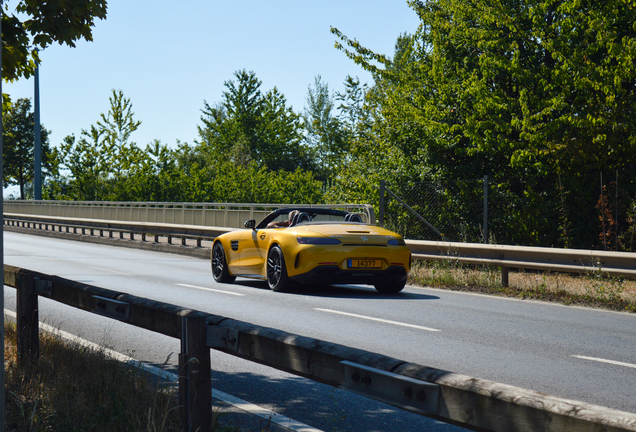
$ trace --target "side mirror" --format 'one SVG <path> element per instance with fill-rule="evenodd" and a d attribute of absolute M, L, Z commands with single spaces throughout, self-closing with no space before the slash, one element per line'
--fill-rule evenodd
<path fill-rule="evenodd" d="M 244 227 L 248 229 L 254 229 L 255 225 L 256 225 L 256 221 L 254 220 L 248 220 L 244 222 Z"/>

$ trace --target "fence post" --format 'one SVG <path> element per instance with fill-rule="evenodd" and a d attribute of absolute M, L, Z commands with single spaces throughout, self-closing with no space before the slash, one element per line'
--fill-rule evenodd
<path fill-rule="evenodd" d="M 206 343 L 206 317 L 183 317 L 182 323 L 181 352 L 179 356 L 179 404 L 181 408 L 182 423 L 185 431 L 209 431 L 212 423 L 211 396 L 211 372 L 210 351 Z"/>
<path fill-rule="evenodd" d="M 603 174 L 601 170 L 600 175 L 600 188 L 601 196 L 600 194 L 602 206 L 600 210 L 601 212 L 601 221 L 603 232 L 603 241 L 604 249 L 606 252 L 607 248 L 606 226 L 605 224 L 605 208 L 604 204 L 605 202 L 603 198 L 604 193 L 603 186 Z"/>
<path fill-rule="evenodd" d="M 25 366 L 35 361 L 39 356 L 39 328 L 38 297 L 35 290 L 35 282 L 33 272 L 20 272 L 17 293 L 16 311 L 17 319 L 17 333 L 18 365 Z"/>
<path fill-rule="evenodd" d="M 483 205 L 484 209 L 483 213 L 483 243 L 488 245 L 488 186 L 488 176 L 484 174 L 483 187 L 484 196 L 483 201 Z"/>
<path fill-rule="evenodd" d="M 380 226 L 384 226 L 384 218 L 385 196 L 385 180 L 380 180 L 379 199 L 379 206 L 378 221 Z"/>

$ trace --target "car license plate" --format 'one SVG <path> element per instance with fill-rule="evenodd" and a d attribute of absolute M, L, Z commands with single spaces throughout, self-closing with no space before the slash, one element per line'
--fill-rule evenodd
<path fill-rule="evenodd" d="M 348 259 L 348 268 L 381 268 L 381 260 L 367 259 Z"/>

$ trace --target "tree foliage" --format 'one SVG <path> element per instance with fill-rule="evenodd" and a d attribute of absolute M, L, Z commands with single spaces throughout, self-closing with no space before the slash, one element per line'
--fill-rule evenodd
<path fill-rule="evenodd" d="M 303 116 L 305 131 L 305 139 L 313 154 L 313 159 L 319 178 L 324 181 L 333 177 L 342 166 L 346 164 L 350 143 L 350 138 L 349 130 L 335 112 L 335 103 L 334 96 L 330 93 L 328 85 L 321 81 L 321 76 L 316 76 L 313 87 L 309 85 L 306 100 L 306 104 Z"/>
<path fill-rule="evenodd" d="M 3 138 L 4 184 L 19 185 L 21 200 L 26 198 L 26 185 L 33 181 L 34 153 L 34 114 L 31 110 L 31 103 L 29 99 L 18 99 L 3 115 Z M 49 146 L 48 131 L 42 125 L 40 130 L 42 163 L 44 178 L 56 172 L 55 157 L 56 152 L 51 150 Z"/>
<path fill-rule="evenodd" d="M 113 90 L 109 99 L 110 107 L 108 114 L 100 114 L 101 120 L 87 130 L 82 130 L 78 140 L 72 135 L 66 137 L 61 145 L 58 162 L 61 169 L 69 171 L 71 175 L 66 184 L 66 192 L 79 195 L 88 200 L 105 200 L 114 199 L 116 195 L 123 193 L 124 189 L 118 188 L 143 161 L 148 157 L 147 153 L 142 151 L 134 142 L 129 141 L 130 136 L 139 126 L 141 122 L 135 120 L 130 100 L 124 96 L 122 90 Z"/>
<path fill-rule="evenodd" d="M 108 112 L 100 115 L 100 120 L 81 132 L 78 139 L 73 134 L 66 137 L 60 148 L 58 159 L 61 174 L 47 185 L 45 196 L 51 199 L 130 201 L 207 202 L 251 202 L 314 203 L 322 201 L 322 184 L 314 178 L 314 174 L 296 167 L 289 171 L 281 169 L 274 171 L 252 159 L 250 143 L 245 135 L 239 134 L 238 142 L 227 141 L 228 147 L 219 147 L 225 142 L 215 136 L 214 130 L 206 129 L 210 139 L 193 146 L 178 142 L 175 149 L 154 140 L 143 149 L 130 139 L 141 123 L 135 119 L 130 99 L 126 98 L 121 90 L 113 90 L 109 99 L 110 107 Z M 271 158 L 285 156 L 273 152 Z M 227 130 L 218 128 L 223 134 Z M 265 111 L 269 109 L 264 103 Z"/>
<path fill-rule="evenodd" d="M 106 19 L 107 0 L 64 0 L 44 2 L 35 0 L 19 0 L 12 11 L 8 2 L 0 3 L 0 15 L 2 34 L 2 80 L 14 81 L 22 77 L 28 78 L 33 74 L 38 56 L 38 49 L 43 49 L 54 43 L 74 47 L 76 42 L 81 39 L 92 41 L 92 29 L 96 19 Z M 32 163 L 34 142 L 33 137 L 33 114 L 28 114 L 30 102 L 24 99 L 18 100 L 15 107 L 10 107 L 10 99 L 8 95 L 3 94 L 2 102 L 5 124 L 4 143 L 5 183 L 19 185 L 21 198 L 25 198 L 25 185 L 33 179 Z M 55 161 L 55 152 L 50 151 L 48 145 L 48 131 L 42 128 L 41 135 L 43 168 L 45 176 L 49 174 L 57 175 Z M 29 120 L 31 124 L 30 130 L 28 126 Z"/>
<path fill-rule="evenodd" d="M 498 166 L 503 156 L 505 162 L 516 169 L 534 169 L 547 172 L 555 165 L 560 172 L 573 174 L 603 167 L 612 168 L 635 155 L 633 101 L 636 82 L 634 21 L 636 11 L 629 3 L 620 0 L 604 2 L 580 1 L 540 1 L 464 2 L 453 0 L 410 2 L 423 22 L 414 37 L 402 44 L 402 54 L 393 61 L 386 60 L 382 77 L 398 84 L 392 91 L 393 101 L 424 128 L 423 133 L 434 138 L 432 143 L 423 143 L 426 150 L 439 146 L 459 156 L 483 157 L 482 170 L 488 170 L 488 161 L 494 159 Z M 355 58 L 364 61 L 360 52 Z"/>
<path fill-rule="evenodd" d="M 42 2 L 37 0 L 19 0 L 13 11 L 9 11 L 9 2 L 4 2 L 2 6 L 2 69 L 3 79 L 10 81 L 23 77 L 27 78 L 33 74 L 35 64 L 33 60 L 37 58 L 37 51 L 32 51 L 35 47 L 43 49 L 54 43 L 74 47 L 76 42 L 81 39 L 92 41 L 92 28 L 95 23 L 95 19 L 105 19 L 107 11 L 107 0 L 63 0 Z"/>
<path fill-rule="evenodd" d="M 292 172 L 296 167 L 309 168 L 309 158 L 306 149 L 301 145 L 303 131 L 300 116 L 287 106 L 286 97 L 275 88 L 264 93 L 260 89 L 262 83 L 253 72 L 241 71 L 235 72 L 236 81 L 226 81 L 222 101 L 212 106 L 205 101 L 201 119 L 203 126 L 199 126 L 200 141 L 213 152 L 219 154 L 233 154 L 237 163 L 245 164 L 250 161 L 274 171 L 281 169 Z"/>
<path fill-rule="evenodd" d="M 367 83 L 361 83 L 358 77 L 353 78 L 349 74 L 345 79 L 344 84 L 345 88 L 345 92 L 337 92 L 335 99 L 341 101 L 338 107 L 340 113 L 339 118 L 345 129 L 350 135 L 349 139 L 357 140 L 360 136 L 360 132 L 369 127 L 370 120 L 368 107 L 365 107 L 365 100 L 368 90 Z"/>
<path fill-rule="evenodd" d="M 372 133 L 356 149 L 354 156 L 359 167 L 368 166 L 370 172 L 383 172 L 386 180 L 445 180 L 479 178 L 488 174 L 497 190 L 505 190 L 511 204 L 501 230 L 509 235 L 504 241 L 527 244 L 569 244 L 556 229 L 561 208 L 568 208 L 576 214 L 586 213 L 585 221 L 594 219 L 575 199 L 598 192 L 591 185 L 601 169 L 614 170 L 636 157 L 634 102 L 636 87 L 636 9 L 632 3 L 621 0 L 598 2 L 586 0 L 519 0 L 485 1 L 438 0 L 420 1 L 410 0 L 410 4 L 421 20 L 419 28 L 411 35 L 403 35 L 398 39 L 393 57 L 375 53 L 333 28 L 340 41 L 335 45 L 356 62 L 374 74 L 375 84 L 367 96 L 367 108 L 373 120 Z M 593 229 L 588 223 L 574 225 L 567 235 L 577 239 L 579 245 L 589 245 Z M 571 194 L 560 194 L 557 179 L 559 175 L 570 180 Z M 382 149 L 388 156 L 374 162 L 372 148 Z M 340 180 L 344 185 L 355 180 L 355 172 Z"/>

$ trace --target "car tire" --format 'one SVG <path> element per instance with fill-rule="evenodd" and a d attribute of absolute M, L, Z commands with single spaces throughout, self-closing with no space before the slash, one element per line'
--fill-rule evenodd
<path fill-rule="evenodd" d="M 267 259 L 267 282 L 270 289 L 276 292 L 284 292 L 290 290 L 291 282 L 289 279 L 286 268 L 284 256 L 281 247 L 275 244 L 269 251 Z"/>
<path fill-rule="evenodd" d="M 213 276 L 216 282 L 223 283 L 232 283 L 237 278 L 230 274 L 228 268 L 224 250 L 222 245 L 220 241 L 214 244 L 212 252 L 211 263 L 211 267 Z"/>
<path fill-rule="evenodd" d="M 375 289 L 382 294 L 394 294 L 400 292 L 404 287 L 406 283 L 406 280 L 397 282 L 393 282 L 379 283 L 374 285 Z"/>

